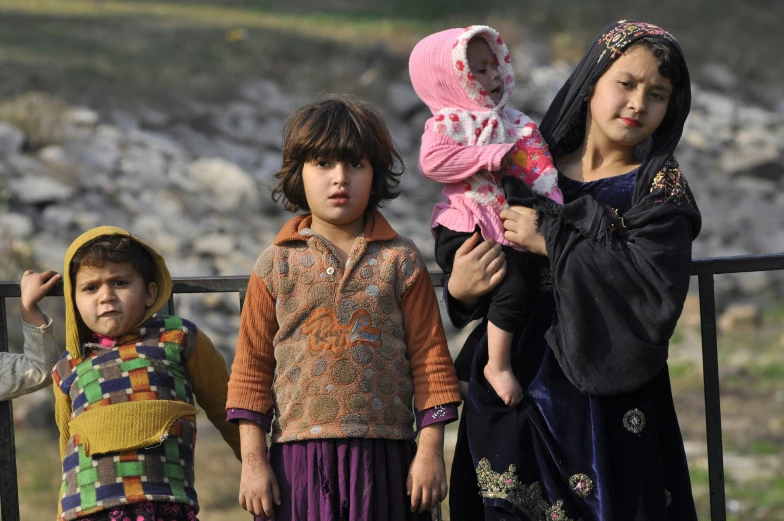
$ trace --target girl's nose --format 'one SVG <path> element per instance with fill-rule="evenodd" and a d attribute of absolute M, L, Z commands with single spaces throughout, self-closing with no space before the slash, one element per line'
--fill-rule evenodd
<path fill-rule="evenodd" d="M 636 112 L 645 112 L 646 108 L 646 93 L 641 89 L 636 91 L 631 95 L 628 103 L 629 107 Z"/>
<path fill-rule="evenodd" d="M 333 170 L 333 174 L 332 179 L 334 184 L 341 185 L 347 184 L 349 179 L 348 172 L 348 167 L 345 162 L 339 161 L 341 162 L 337 162 L 335 167 Z"/>

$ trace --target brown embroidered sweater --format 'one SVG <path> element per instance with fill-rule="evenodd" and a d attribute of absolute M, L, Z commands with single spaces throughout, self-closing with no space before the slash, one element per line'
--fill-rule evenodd
<path fill-rule="evenodd" d="M 240 333 L 229 386 L 227 409 L 238 408 L 264 413 L 274 406 L 272 442 L 348 437 L 414 439 L 412 402 L 418 410 L 460 401 L 456 376 L 447 346 L 434 289 L 420 252 L 412 241 L 397 234 L 378 211 L 367 214 L 364 234 L 357 238 L 344 267 L 330 244 L 310 230 L 311 215 L 297 216 L 284 225 L 274 244 L 261 254 L 251 276 L 241 320 Z"/>

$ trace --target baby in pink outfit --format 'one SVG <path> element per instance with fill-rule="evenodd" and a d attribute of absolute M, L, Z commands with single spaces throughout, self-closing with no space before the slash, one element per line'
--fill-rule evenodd
<path fill-rule="evenodd" d="M 465 29 L 452 29 L 433 34 L 420 41 L 411 52 L 409 70 L 414 90 L 434 114 L 426 123 L 420 151 L 419 168 L 422 175 L 444 184 L 442 193 L 447 200 L 436 204 L 431 223 L 436 240 L 436 260 L 445 273 L 450 273 L 456 250 L 477 228 L 484 239 L 491 239 L 503 245 L 507 260 L 507 273 L 504 280 L 488 297 L 488 363 L 483 372 L 488 382 L 507 405 L 515 406 L 523 396 L 522 388 L 510 368 L 511 346 L 515 327 L 526 312 L 530 284 L 533 280 L 530 254 L 522 253 L 519 247 L 505 239 L 503 222 L 498 215 L 508 205 L 499 179 L 505 175 L 517 176 L 536 192 L 563 204 L 563 196 L 557 185 L 557 173 L 547 146 L 533 121 L 521 112 L 504 107 L 515 84 L 510 55 L 500 35 L 492 27 L 472 26 Z"/>

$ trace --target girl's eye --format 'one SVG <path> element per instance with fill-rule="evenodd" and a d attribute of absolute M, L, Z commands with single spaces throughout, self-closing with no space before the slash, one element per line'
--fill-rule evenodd
<path fill-rule="evenodd" d="M 84 286 L 82 289 L 83 292 L 90 292 L 95 290 L 95 287 L 93 286 Z"/>
<path fill-rule="evenodd" d="M 486 73 L 486 69 L 484 68 L 480 69 L 479 69 L 475 72 L 480 74 L 484 74 Z"/>
<path fill-rule="evenodd" d="M 361 162 L 359 161 L 353 161 L 349 163 L 352 168 L 362 168 L 363 166 Z"/>
<path fill-rule="evenodd" d="M 126 286 L 128 284 L 127 281 L 122 280 L 118 280 L 114 282 L 114 284 L 115 286 L 120 287 Z"/>
<path fill-rule="evenodd" d="M 661 94 L 657 92 L 653 92 L 652 95 L 653 98 L 660 101 L 664 101 L 665 99 L 665 97 Z"/>
<path fill-rule="evenodd" d="M 632 87 L 631 83 L 627 81 L 620 81 L 619 84 L 625 88 L 627 88 L 627 89 Z"/>
<path fill-rule="evenodd" d="M 318 167 L 323 168 L 327 167 L 329 165 L 329 161 L 325 160 L 319 160 L 314 163 L 318 166 Z"/>

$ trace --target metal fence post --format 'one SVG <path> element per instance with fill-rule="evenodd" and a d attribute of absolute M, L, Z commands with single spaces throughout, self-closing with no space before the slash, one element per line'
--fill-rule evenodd
<path fill-rule="evenodd" d="M 714 278 L 712 274 L 700 274 L 698 280 L 703 362 L 705 405 L 711 514 L 711 521 L 726 521 L 726 509 L 723 459 L 720 402 L 719 371 L 714 286 Z"/>
<path fill-rule="evenodd" d="M 5 521 L 20 521 L 15 444 L 13 422 L 13 410 L 11 400 L 0 401 L 0 520 Z M 6 330 L 6 311 L 5 298 L 0 295 L 0 352 L 8 352 L 8 338 Z"/>

